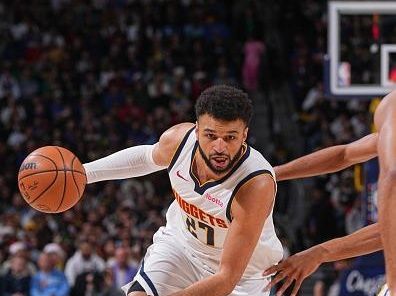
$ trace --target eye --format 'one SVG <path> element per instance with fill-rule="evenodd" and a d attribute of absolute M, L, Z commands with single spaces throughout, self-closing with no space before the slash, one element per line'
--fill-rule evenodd
<path fill-rule="evenodd" d="M 206 137 L 211 140 L 215 140 L 217 137 L 213 134 L 206 134 Z"/>
<path fill-rule="evenodd" d="M 236 137 L 232 135 L 229 135 L 225 137 L 224 140 L 227 141 L 232 141 L 236 139 Z"/>

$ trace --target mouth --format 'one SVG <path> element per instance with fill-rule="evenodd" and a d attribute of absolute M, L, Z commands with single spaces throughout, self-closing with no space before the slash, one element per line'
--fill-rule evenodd
<path fill-rule="evenodd" d="M 218 168 L 223 168 L 227 166 L 229 161 L 229 158 L 224 156 L 220 156 L 216 157 L 212 157 L 212 164 L 216 165 L 214 166 Z"/>

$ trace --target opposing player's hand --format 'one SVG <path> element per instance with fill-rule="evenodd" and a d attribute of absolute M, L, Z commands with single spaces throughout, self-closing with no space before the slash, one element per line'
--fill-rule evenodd
<path fill-rule="evenodd" d="M 294 286 L 291 295 L 294 296 L 296 295 L 304 279 L 310 275 L 320 266 L 321 262 L 320 249 L 312 248 L 296 254 L 290 257 L 283 261 L 279 264 L 271 267 L 262 273 L 265 277 L 276 273 L 275 277 L 271 281 L 264 290 L 268 290 L 284 279 L 284 282 L 279 290 L 276 295 L 281 296 L 290 285 L 294 282 Z"/>

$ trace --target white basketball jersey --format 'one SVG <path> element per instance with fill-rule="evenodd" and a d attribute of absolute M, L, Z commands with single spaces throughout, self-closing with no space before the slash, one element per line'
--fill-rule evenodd
<path fill-rule="evenodd" d="M 389 296 L 391 295 L 388 287 L 387 284 L 384 284 L 381 289 L 379 293 L 378 292 L 378 296 Z"/>
<path fill-rule="evenodd" d="M 199 257 L 210 271 L 215 272 L 219 265 L 223 244 L 232 221 L 231 206 L 234 197 L 241 186 L 254 177 L 263 174 L 275 175 L 272 167 L 259 152 L 245 144 L 243 154 L 228 174 L 219 180 L 211 181 L 201 184 L 192 171 L 192 163 L 199 147 L 193 127 L 186 135 L 177 150 L 169 166 L 168 171 L 175 200 L 169 208 L 166 216 L 167 220 L 166 228 L 174 233 L 179 241 L 191 255 Z M 273 229 L 272 212 L 265 222 L 261 236 L 247 268 L 243 277 L 261 276 L 263 270 L 280 261 L 283 255 L 283 249 Z"/>

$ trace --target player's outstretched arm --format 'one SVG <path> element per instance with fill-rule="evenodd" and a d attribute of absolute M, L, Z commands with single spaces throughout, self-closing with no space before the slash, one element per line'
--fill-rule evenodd
<path fill-rule="evenodd" d="M 173 294 L 170 296 L 204 296 L 208 295 L 219 296 L 229 295 L 233 290 L 242 276 L 257 244 L 259 238 L 266 219 L 270 214 L 274 200 L 275 192 L 275 182 L 272 176 L 266 174 L 257 176 L 246 183 L 239 189 L 232 204 L 231 209 L 233 219 L 225 241 L 220 264 L 218 272 L 213 275 L 194 284 L 182 291 Z"/>
<path fill-rule="evenodd" d="M 188 130 L 195 125 L 191 123 L 183 123 L 174 126 L 164 132 L 157 143 L 153 145 L 143 145 L 131 147 L 117 152 L 106 157 L 87 163 L 83 164 L 87 177 L 88 184 L 100 181 L 108 180 L 123 179 L 142 176 L 167 168 L 170 163 L 175 152 Z"/>
<path fill-rule="evenodd" d="M 378 223 L 376 223 L 361 229 L 347 236 L 334 239 L 312 247 L 304 251 L 298 253 L 288 258 L 279 264 L 266 270 L 263 274 L 267 276 L 272 274 L 277 273 L 267 288 L 269 289 L 281 281 L 286 280 L 277 293 L 277 295 L 283 295 L 283 292 L 295 281 L 292 293 L 291 295 L 296 295 L 304 279 L 313 273 L 322 263 L 340 260 L 368 254 L 382 249 L 382 245 Z"/>
<path fill-rule="evenodd" d="M 377 156 L 377 146 L 378 136 L 376 132 L 351 143 L 344 145 L 339 145 L 323 149 L 320 150 L 294 160 L 286 164 L 275 167 L 276 177 L 278 181 L 285 180 L 309 177 L 339 171 L 352 165 L 366 161 Z"/>

